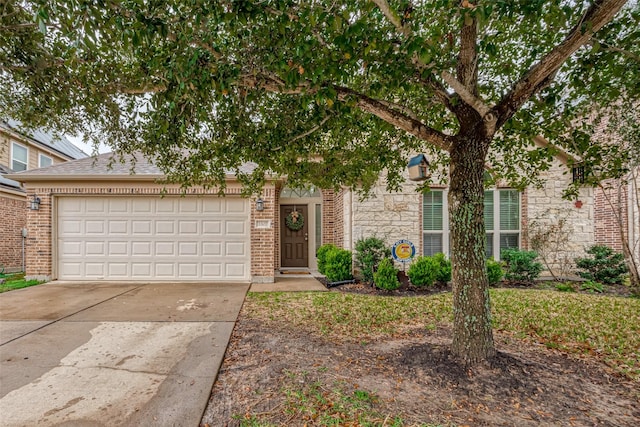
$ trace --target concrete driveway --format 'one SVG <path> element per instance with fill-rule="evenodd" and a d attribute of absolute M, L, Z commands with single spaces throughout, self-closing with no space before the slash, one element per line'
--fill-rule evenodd
<path fill-rule="evenodd" d="M 249 285 L 244 284 L 166 283 L 135 284 L 129 283 L 52 283 L 0 294 L 0 426 L 52 425 L 79 426 L 155 425 L 160 426 L 198 426 L 205 408 L 234 325 Z"/>

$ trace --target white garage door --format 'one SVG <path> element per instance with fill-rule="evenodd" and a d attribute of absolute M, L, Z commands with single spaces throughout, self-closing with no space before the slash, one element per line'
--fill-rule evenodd
<path fill-rule="evenodd" d="M 246 281 L 250 279 L 250 249 L 249 204 L 246 199 L 209 197 L 146 197 L 133 196 L 129 197 L 57 197 L 57 271 L 59 280 L 107 279 L 116 280 L 239 280 Z"/>

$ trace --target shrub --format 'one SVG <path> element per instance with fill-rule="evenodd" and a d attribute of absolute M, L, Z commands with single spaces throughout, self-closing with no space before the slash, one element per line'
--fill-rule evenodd
<path fill-rule="evenodd" d="M 500 263 L 496 261 L 492 258 L 486 259 L 486 268 L 489 285 L 494 285 L 498 283 L 502 278 L 504 274 Z"/>
<path fill-rule="evenodd" d="M 600 293 L 604 293 L 604 289 L 603 284 L 589 280 L 581 284 L 580 289 L 584 291 L 587 291 L 593 293 L 595 292 Z"/>
<path fill-rule="evenodd" d="M 415 259 L 410 266 L 407 273 L 412 284 L 419 287 L 426 286 L 432 286 L 439 274 L 440 270 L 440 265 L 437 260 L 432 257 L 428 257 L 420 256 Z"/>
<path fill-rule="evenodd" d="M 559 283 L 555 286 L 557 291 L 564 292 L 575 292 L 575 289 L 573 284 L 568 282 L 566 283 Z"/>
<path fill-rule="evenodd" d="M 388 290 L 394 290 L 400 288 L 400 283 L 397 276 L 398 273 L 391 260 L 385 257 L 379 264 L 377 270 L 374 274 L 374 282 L 377 287 L 381 289 Z"/>
<path fill-rule="evenodd" d="M 579 276 L 589 280 L 593 280 L 605 284 L 621 284 L 627 271 L 623 254 L 614 252 L 612 248 L 602 245 L 596 245 L 589 248 L 586 252 L 592 257 L 576 258 L 576 264 L 579 269 L 584 270 L 577 272 Z"/>
<path fill-rule="evenodd" d="M 327 251 L 325 269 L 325 274 L 329 282 L 337 282 L 352 279 L 352 255 L 351 251 L 335 247 Z"/>
<path fill-rule="evenodd" d="M 452 275 L 452 270 L 451 261 L 442 253 L 436 253 L 432 258 L 437 262 L 439 267 L 437 275 L 435 280 L 441 284 L 445 284 L 451 281 Z"/>
<path fill-rule="evenodd" d="M 535 251 L 527 251 L 515 249 L 509 249 L 501 251 L 501 258 L 506 264 L 506 270 L 505 277 L 507 280 L 531 282 L 539 276 L 543 268 L 542 264 L 539 262 L 534 262 L 538 255 Z"/>
<path fill-rule="evenodd" d="M 355 245 L 355 259 L 356 267 L 361 271 L 363 282 L 371 283 L 374 279 L 374 270 L 381 260 L 391 258 L 391 250 L 387 247 L 382 239 L 373 236 L 365 239 L 359 239 Z"/>
<path fill-rule="evenodd" d="M 318 248 L 316 254 L 318 271 L 322 274 L 326 274 L 326 268 L 327 254 L 332 250 L 338 248 L 332 244 L 324 244 Z"/>

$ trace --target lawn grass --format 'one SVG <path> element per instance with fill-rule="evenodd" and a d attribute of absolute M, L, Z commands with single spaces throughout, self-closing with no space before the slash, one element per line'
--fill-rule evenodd
<path fill-rule="evenodd" d="M 526 341 L 540 343 L 563 352 L 599 359 L 618 372 L 632 379 L 640 380 L 640 300 L 636 299 L 578 294 L 571 294 L 539 290 L 491 289 L 494 330 Z M 401 298 L 327 292 L 323 293 L 249 293 L 245 307 L 246 313 L 253 318 L 285 322 L 335 341 L 347 340 L 364 343 L 385 337 L 409 336 L 416 328 L 434 329 L 443 324 L 451 325 L 452 319 L 452 299 L 450 293 L 421 297 Z"/>
<path fill-rule="evenodd" d="M 6 281 L 0 285 L 0 293 L 24 288 L 36 285 L 43 283 L 42 281 L 36 280 L 25 280 L 23 273 L 19 273 L 14 275 L 0 275 L 0 279 L 4 279 Z"/>

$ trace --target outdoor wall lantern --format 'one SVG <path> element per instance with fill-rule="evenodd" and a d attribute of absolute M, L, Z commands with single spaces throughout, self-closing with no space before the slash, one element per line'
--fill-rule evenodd
<path fill-rule="evenodd" d="M 256 211 L 260 211 L 258 212 L 264 211 L 265 205 L 265 203 L 262 197 L 258 197 L 255 202 Z"/>
<path fill-rule="evenodd" d="M 34 194 L 33 198 L 30 203 L 30 210 L 39 210 L 39 208 L 41 203 L 41 199 L 35 195 Z"/>
<path fill-rule="evenodd" d="M 413 181 L 423 181 L 429 178 L 430 174 L 428 170 L 429 164 L 428 160 L 424 154 L 419 154 L 409 160 L 408 166 L 409 172 L 409 179 Z"/>

